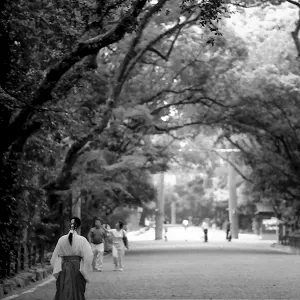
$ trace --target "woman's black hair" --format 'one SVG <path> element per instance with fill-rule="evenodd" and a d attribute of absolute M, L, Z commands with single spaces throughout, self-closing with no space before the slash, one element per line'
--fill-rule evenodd
<path fill-rule="evenodd" d="M 81 225 L 81 220 L 77 217 L 73 216 L 75 217 L 72 217 L 70 221 L 74 220 L 74 223 L 72 224 L 70 224 L 70 230 L 77 230 Z M 69 233 L 69 234 L 68 238 L 70 245 L 72 245 L 73 235 L 73 233 Z"/>
<path fill-rule="evenodd" d="M 121 221 L 118 221 L 118 222 L 120 229 L 122 229 L 124 225 L 125 224 Z"/>

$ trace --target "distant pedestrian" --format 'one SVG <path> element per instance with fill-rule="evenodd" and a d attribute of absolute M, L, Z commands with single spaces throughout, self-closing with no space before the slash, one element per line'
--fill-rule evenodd
<path fill-rule="evenodd" d="M 102 271 L 103 262 L 104 256 L 104 250 L 105 250 L 104 246 L 104 242 L 107 235 L 105 230 L 104 229 L 101 225 L 101 223 L 100 219 L 96 218 L 95 220 L 94 227 L 90 229 L 89 233 L 88 234 L 88 239 L 91 245 L 92 250 L 94 255 L 92 266 L 94 271 Z"/>
<path fill-rule="evenodd" d="M 108 229 L 110 230 L 105 229 L 107 233 L 111 234 L 112 240 L 112 252 L 113 260 L 115 267 L 115 271 L 123 271 L 124 267 L 124 263 L 123 265 L 125 253 L 125 249 L 129 249 L 128 244 L 127 234 L 123 227 L 124 226 L 123 222 L 119 221 L 116 224 L 115 229 Z"/>
<path fill-rule="evenodd" d="M 231 224 L 232 223 L 228 222 L 226 228 L 226 239 L 230 242 L 232 237 L 231 230 Z"/>
<path fill-rule="evenodd" d="M 184 219 L 182 223 L 185 230 L 184 234 L 185 236 L 185 241 L 187 241 L 187 230 L 189 223 L 190 222 L 186 219 Z"/>
<path fill-rule="evenodd" d="M 92 260 L 93 254 L 90 245 L 85 237 L 79 235 L 77 232 L 82 223 L 78 217 L 72 217 L 70 223 L 70 230 L 68 234 L 61 237 L 58 242 L 52 255 L 51 264 L 53 267 L 53 275 L 56 279 L 56 289 L 55 300 L 85 300 L 85 295 L 86 283 L 89 282 L 89 271 L 91 271 Z"/>
<path fill-rule="evenodd" d="M 150 227 L 150 223 L 149 219 L 146 218 L 144 224 L 145 222 L 145 226 L 148 230 Z"/>
<path fill-rule="evenodd" d="M 164 227 L 163 225 L 164 229 L 164 237 L 165 241 L 168 241 L 168 235 L 167 237 L 168 231 L 168 221 L 164 221 Z"/>
<path fill-rule="evenodd" d="M 184 219 L 182 223 L 184 227 L 185 230 L 187 230 L 189 223 L 190 222 L 186 219 Z"/>
<path fill-rule="evenodd" d="M 206 220 L 205 219 L 202 223 L 202 227 L 204 234 L 204 241 L 207 242 L 208 242 L 208 224 Z"/>

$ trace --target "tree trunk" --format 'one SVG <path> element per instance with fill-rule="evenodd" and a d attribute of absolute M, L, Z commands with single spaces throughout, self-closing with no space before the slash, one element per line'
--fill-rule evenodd
<path fill-rule="evenodd" d="M 234 239 L 238 239 L 238 234 L 239 230 L 238 225 L 238 218 L 237 205 L 236 184 L 236 172 L 234 168 L 230 163 L 229 165 L 228 183 L 229 193 L 229 217 L 231 225 L 232 231 L 232 238 Z"/>
<path fill-rule="evenodd" d="M 157 201 L 156 221 L 155 235 L 155 239 L 157 240 L 161 240 L 163 235 L 163 231 L 164 213 L 164 174 L 163 171 L 160 175 L 160 189 Z"/>
<path fill-rule="evenodd" d="M 176 224 L 176 202 L 172 201 L 171 204 L 171 224 Z"/>
<path fill-rule="evenodd" d="M 75 189 L 73 190 L 72 191 L 72 216 L 75 216 L 81 219 L 81 193 L 80 189 Z M 80 234 L 80 229 L 79 227 L 78 233 Z"/>

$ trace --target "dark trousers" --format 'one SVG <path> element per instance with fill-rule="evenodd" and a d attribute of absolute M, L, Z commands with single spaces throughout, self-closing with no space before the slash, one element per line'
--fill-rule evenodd
<path fill-rule="evenodd" d="M 230 241 L 231 241 L 231 230 L 227 230 L 226 233 L 226 239 Z"/>
<path fill-rule="evenodd" d="M 204 241 L 207 242 L 208 240 L 208 229 L 204 229 Z"/>
<path fill-rule="evenodd" d="M 80 265 L 81 257 L 77 256 L 64 256 L 62 262 L 62 270 L 59 274 L 56 283 L 56 292 L 54 300 L 85 300 L 86 280 L 80 271 Z"/>

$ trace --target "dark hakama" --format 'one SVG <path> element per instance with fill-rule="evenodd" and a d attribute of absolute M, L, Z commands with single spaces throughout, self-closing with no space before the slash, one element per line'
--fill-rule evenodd
<path fill-rule="evenodd" d="M 80 271 L 80 266 L 81 256 L 63 256 L 62 259 L 62 270 L 59 274 L 58 278 L 56 282 L 56 291 L 55 300 L 85 300 L 85 295 L 84 297 L 86 286 L 86 281 L 84 277 Z"/>

